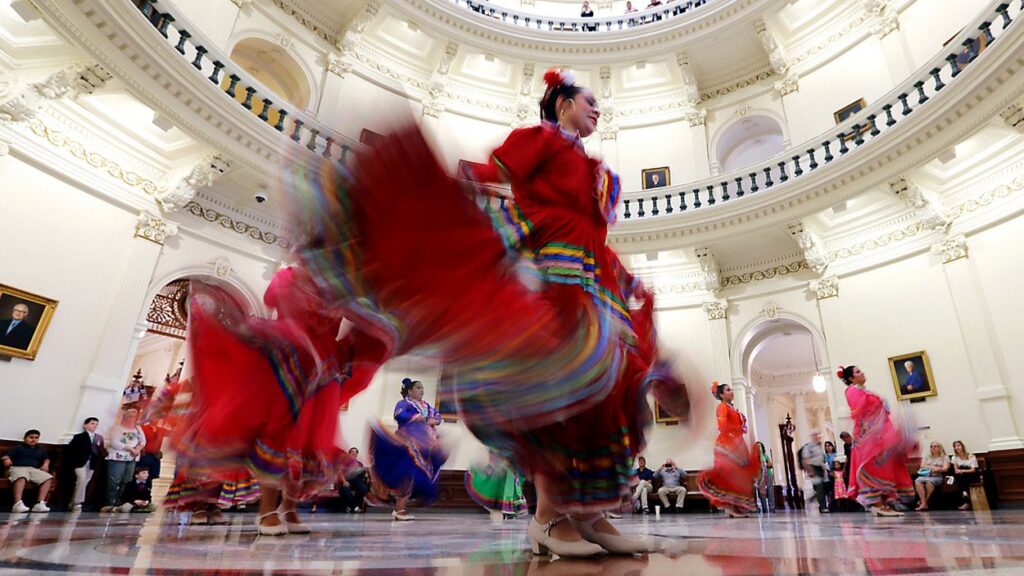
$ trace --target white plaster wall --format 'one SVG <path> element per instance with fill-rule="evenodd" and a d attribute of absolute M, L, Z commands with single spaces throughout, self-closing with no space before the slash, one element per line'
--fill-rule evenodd
<path fill-rule="evenodd" d="M 140 351 L 133 361 L 131 371 L 132 376 L 141 369 L 145 385 L 161 388 L 165 378 L 177 370 L 179 362 L 184 359 L 187 348 L 185 341 L 157 334 L 148 333 L 140 345 Z"/>
<path fill-rule="evenodd" d="M 969 238 L 970 257 L 978 275 L 991 315 L 991 331 L 995 339 L 994 350 L 1004 382 L 1010 392 L 1012 407 L 1020 432 L 1024 411 L 1024 372 L 1017 356 L 1024 341 L 1024 301 L 1020 296 L 1020 287 L 1024 285 L 1024 269 L 1018 263 L 1024 261 L 1024 226 L 1019 217 L 1011 222 L 989 229 Z"/>
<path fill-rule="evenodd" d="M 0 364 L 0 438 L 19 439 L 27 428 L 40 428 L 43 442 L 55 442 L 64 434 L 78 404 L 81 387 L 92 365 L 107 319 L 116 303 L 114 299 L 119 283 L 125 275 L 136 218 L 134 214 L 110 205 L 11 156 L 0 158 L 0 181 L 4 182 L 0 200 L 2 260 L 2 283 L 57 300 L 59 303 L 35 361 L 14 359 Z"/>
<path fill-rule="evenodd" d="M 621 129 L 618 134 L 618 165 L 611 168 L 619 173 L 624 190 L 638 190 L 642 188 L 642 169 L 669 166 L 672 184 L 682 184 L 694 179 L 694 151 L 691 134 L 691 129 L 688 123 L 677 121 L 641 128 Z"/>
<path fill-rule="evenodd" d="M 177 14 L 183 15 L 197 27 L 201 33 L 214 43 L 216 47 L 228 53 L 228 41 L 232 30 L 240 13 L 239 7 L 229 0 L 173 0 L 173 5 Z M 155 8 L 160 9 L 159 3 Z"/>
<path fill-rule="evenodd" d="M 990 439 L 987 429 L 981 424 L 983 414 L 974 393 L 975 385 L 939 257 L 928 254 L 921 254 L 894 264 L 841 279 L 839 301 L 849 358 L 832 359 L 835 364 L 858 365 L 868 376 L 867 387 L 886 398 L 895 412 L 904 412 L 914 419 L 919 427 L 930 426 L 930 436 L 943 442 L 948 448 L 954 439 L 962 439 L 968 446 L 985 447 Z M 928 352 L 938 395 L 922 403 L 897 405 L 887 358 L 920 350 Z"/>
<path fill-rule="evenodd" d="M 900 33 L 909 51 L 916 68 L 922 66 L 942 49 L 943 44 L 981 13 L 990 3 L 984 0 L 929 0 L 913 2 L 900 16 Z"/>

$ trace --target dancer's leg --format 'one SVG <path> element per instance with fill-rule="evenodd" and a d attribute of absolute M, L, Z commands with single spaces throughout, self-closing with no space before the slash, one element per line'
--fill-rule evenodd
<path fill-rule="evenodd" d="M 283 516 L 286 522 L 297 524 L 302 523 L 297 513 L 296 506 L 297 508 L 297 501 L 286 494 L 283 493 L 281 505 L 279 509 Z"/>
<path fill-rule="evenodd" d="M 280 488 L 264 485 L 260 485 L 261 496 L 258 514 L 260 519 L 260 524 L 266 526 L 276 526 L 282 523 L 278 515 L 272 513 L 277 510 L 279 498 L 281 493 Z"/>
<path fill-rule="evenodd" d="M 537 496 L 537 505 L 535 517 L 539 523 L 545 524 L 562 515 L 555 507 L 550 496 L 550 483 L 542 476 L 538 474 L 534 479 Z M 563 521 L 556 524 L 551 531 L 551 536 L 559 540 L 574 542 L 583 539 L 570 522 Z"/>

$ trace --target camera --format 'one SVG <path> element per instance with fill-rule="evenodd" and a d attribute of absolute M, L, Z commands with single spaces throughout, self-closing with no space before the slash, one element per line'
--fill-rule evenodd
<path fill-rule="evenodd" d="M 266 202 L 268 198 L 267 197 L 266 193 L 262 191 L 260 191 L 255 194 L 255 199 L 257 203 L 262 203 Z"/>

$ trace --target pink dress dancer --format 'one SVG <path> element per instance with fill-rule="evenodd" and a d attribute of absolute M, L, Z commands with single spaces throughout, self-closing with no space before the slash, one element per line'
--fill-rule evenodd
<path fill-rule="evenodd" d="M 845 393 L 854 423 L 854 441 L 850 461 L 850 479 L 847 494 L 877 515 L 884 516 L 903 516 L 901 512 L 892 509 L 888 503 L 897 501 L 902 496 L 913 496 L 913 487 L 907 467 L 907 454 L 909 443 L 893 423 L 886 402 L 877 394 L 864 388 L 866 377 L 857 366 L 839 367 L 837 374 L 847 386 Z"/>

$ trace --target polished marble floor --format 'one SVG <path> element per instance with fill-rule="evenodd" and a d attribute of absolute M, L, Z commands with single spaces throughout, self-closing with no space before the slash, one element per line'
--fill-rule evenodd
<path fill-rule="evenodd" d="M 935 574 L 1024 575 L 1024 511 L 972 512 L 941 512 L 910 514 L 903 518 L 874 518 L 866 514 L 808 515 L 802 513 L 783 513 L 746 519 L 728 519 L 719 514 L 631 516 L 615 521 L 622 531 L 649 539 L 662 551 L 645 556 L 587 561 L 535 559 L 526 547 L 526 520 L 496 521 L 483 514 L 419 511 L 415 522 L 399 523 L 384 514 L 317 514 L 306 517 L 315 533 L 303 536 L 259 537 L 253 526 L 254 514 L 234 515 L 230 526 L 188 526 L 177 516 L 163 511 L 152 514 L 0 514 L 0 575 L 47 574 L 210 574 L 417 575 L 459 576 L 482 575 L 576 576 L 599 575 L 769 575 Z"/>

